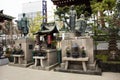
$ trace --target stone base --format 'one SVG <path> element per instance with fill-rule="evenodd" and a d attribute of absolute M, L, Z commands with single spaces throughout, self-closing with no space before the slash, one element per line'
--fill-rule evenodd
<path fill-rule="evenodd" d="M 44 70 L 49 71 L 55 68 L 58 64 L 57 62 L 56 64 L 54 64 L 50 66 L 43 67 L 39 66 L 32 65 L 28 68 L 39 70 Z"/>
<path fill-rule="evenodd" d="M 90 64 L 94 63 L 94 52 L 92 51 L 94 51 L 93 47 L 94 49 L 93 43 L 93 39 L 89 36 L 83 36 L 79 37 L 75 37 L 71 39 L 66 39 L 61 41 L 61 47 L 62 53 L 62 57 L 65 57 L 66 55 L 66 50 L 69 46 L 71 51 L 71 47 L 73 44 L 77 44 L 80 50 L 83 46 L 86 53 L 86 56 L 90 58 L 89 59 L 88 63 Z M 80 55 L 79 57 L 81 57 Z M 81 56 L 81 53 L 80 54 Z M 71 55 L 70 54 L 70 56 L 71 56 Z"/>
<path fill-rule="evenodd" d="M 67 70 L 61 67 L 58 67 L 53 70 L 55 71 L 61 72 L 74 73 L 83 74 L 96 75 L 100 75 L 101 77 L 102 73 L 102 72 L 100 68 L 96 67 L 97 68 L 93 70 L 89 70 L 89 68 L 86 72 L 82 70 L 80 70 L 68 69 Z"/>
<path fill-rule="evenodd" d="M 4 58 L 0 59 L 0 66 L 8 64 L 9 62 L 8 58 Z"/>
<path fill-rule="evenodd" d="M 97 69 L 96 68 L 97 64 L 96 63 L 96 59 L 93 64 L 88 64 L 88 68 L 91 70 Z"/>
<path fill-rule="evenodd" d="M 34 44 L 34 42 L 35 41 L 30 38 L 21 38 L 15 41 L 15 46 L 17 47 L 21 46 L 21 50 L 22 49 L 24 53 L 23 52 L 24 59 L 23 59 L 25 64 L 28 64 L 31 60 L 32 62 L 32 51 L 34 47 L 35 42 Z M 15 56 L 16 56 L 16 55 L 15 54 Z"/>
<path fill-rule="evenodd" d="M 8 64 L 11 66 L 22 67 L 26 68 L 24 67 L 28 67 L 33 64 L 33 62 L 26 64 L 15 64 L 12 62 Z"/>

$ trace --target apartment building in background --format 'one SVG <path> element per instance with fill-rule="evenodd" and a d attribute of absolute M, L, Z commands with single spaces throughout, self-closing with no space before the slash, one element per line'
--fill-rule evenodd
<path fill-rule="evenodd" d="M 41 16 L 43 12 L 42 11 L 43 9 L 42 4 L 42 0 L 37 1 L 33 2 L 23 3 L 22 8 L 22 13 L 21 12 L 18 16 L 18 20 L 19 20 L 23 17 L 22 14 L 24 13 L 26 13 L 26 17 L 34 19 L 34 18 L 37 14 L 38 12 Z M 47 21 L 49 22 L 54 21 L 54 14 L 55 4 L 54 6 L 51 0 L 46 0 L 47 2 Z"/>

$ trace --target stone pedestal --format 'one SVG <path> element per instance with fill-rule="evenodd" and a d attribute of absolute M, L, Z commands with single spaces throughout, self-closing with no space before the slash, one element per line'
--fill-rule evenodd
<path fill-rule="evenodd" d="M 19 63 L 17 64 L 22 64 L 23 62 L 24 55 L 12 55 L 14 58 L 14 64 Z"/>
<path fill-rule="evenodd" d="M 34 65 L 30 66 L 34 69 L 39 69 L 46 70 L 50 70 L 58 64 L 57 55 L 57 50 L 55 49 L 43 49 L 45 50 L 41 50 L 45 52 L 46 56 L 36 56 L 32 57 L 36 60 L 35 61 Z M 37 65 L 38 64 L 40 65 Z"/>
<path fill-rule="evenodd" d="M 46 48 L 45 52 L 47 53 L 46 58 L 47 56 L 47 59 L 45 63 L 46 66 L 49 66 L 54 64 L 57 63 L 57 50 L 55 49 L 49 49 L 47 50 Z"/>
<path fill-rule="evenodd" d="M 82 63 L 83 72 L 84 70 L 86 73 L 87 69 L 86 62 L 87 62 L 89 58 L 88 57 L 82 58 L 76 58 L 68 57 L 64 57 L 63 59 L 65 62 L 65 69 L 67 70 L 69 66 L 69 61 L 75 61 L 79 64 Z"/>
<path fill-rule="evenodd" d="M 95 69 L 96 64 L 94 58 L 94 54 L 93 50 L 94 52 L 93 39 L 89 36 L 82 36 L 80 37 L 72 37 L 68 39 L 66 37 L 66 39 L 61 41 L 61 44 L 62 48 L 61 46 L 62 52 L 62 57 L 65 57 L 66 55 L 66 48 L 69 46 L 71 49 L 71 45 L 75 43 L 79 46 L 80 50 L 83 46 L 84 47 L 86 54 L 86 55 L 89 59 L 87 65 L 88 68 L 89 66 L 89 69 Z"/>
<path fill-rule="evenodd" d="M 72 37 L 66 38 L 63 40 L 61 42 L 62 58 L 62 62 L 60 66 L 60 67 L 55 68 L 55 71 L 66 72 L 73 73 L 92 74 L 101 75 L 101 68 L 100 70 L 97 66 L 96 68 L 96 64 L 94 58 L 94 51 L 93 53 L 94 49 L 93 44 L 93 39 L 89 36 L 82 36 L 80 37 Z M 67 49 L 69 45 L 69 48 L 70 52 L 72 52 L 71 50 L 72 44 L 74 44 L 75 42 L 80 49 L 81 49 L 83 46 L 86 53 L 86 56 L 84 57 L 83 58 L 80 54 L 79 56 L 75 58 L 71 55 L 72 56 L 67 57 L 66 53 L 66 49 Z M 71 54 L 73 53 L 69 53 Z"/>
<path fill-rule="evenodd" d="M 70 33 L 65 33 L 65 39 L 74 38 L 75 36 L 75 34 L 71 32 L 72 33 L 68 32 Z"/>
<path fill-rule="evenodd" d="M 17 46 L 21 46 L 21 48 L 23 51 L 24 52 L 22 56 L 23 56 L 23 61 L 18 63 L 19 65 L 17 66 L 21 65 L 19 66 L 23 65 L 23 67 L 26 67 L 31 64 L 33 59 L 32 56 L 32 51 L 34 47 L 35 42 L 34 44 L 34 42 L 35 41 L 29 38 L 21 38 L 17 40 L 16 39 L 15 44 L 16 48 Z M 16 66 L 18 65 L 16 64 L 15 64 Z M 20 57 L 20 59 L 21 59 L 21 58 Z M 14 66 L 14 63 L 13 64 Z"/>
<path fill-rule="evenodd" d="M 94 63 L 94 59 L 93 46 L 93 39 L 91 37 L 87 36 L 88 37 L 85 36 L 83 37 L 75 37 L 70 39 L 66 39 L 61 41 L 61 44 L 62 48 L 61 46 L 62 52 L 62 56 L 65 57 L 66 55 L 66 49 L 69 45 L 71 48 L 72 43 L 77 43 L 79 47 L 79 48 L 84 47 L 86 52 L 87 57 L 89 57 L 89 64 L 93 64 Z"/>
<path fill-rule="evenodd" d="M 24 53 L 24 63 L 26 64 L 32 61 L 32 51 L 34 47 L 35 43 L 33 42 L 35 41 L 29 38 L 22 38 L 20 39 L 15 41 L 15 45 L 17 46 L 21 45 L 21 47 Z"/>

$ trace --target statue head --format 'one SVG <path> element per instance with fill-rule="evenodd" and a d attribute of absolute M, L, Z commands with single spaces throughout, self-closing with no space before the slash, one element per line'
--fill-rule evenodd
<path fill-rule="evenodd" d="M 72 10 L 74 10 L 74 5 L 73 5 L 69 8 Z"/>
<path fill-rule="evenodd" d="M 23 13 L 23 17 L 25 17 L 25 15 L 27 14 Z"/>
<path fill-rule="evenodd" d="M 81 13 L 80 18 L 85 18 L 84 14 L 82 14 Z"/>

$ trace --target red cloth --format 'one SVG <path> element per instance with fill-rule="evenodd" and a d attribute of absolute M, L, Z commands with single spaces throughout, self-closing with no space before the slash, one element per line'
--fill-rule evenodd
<path fill-rule="evenodd" d="M 48 35 L 48 44 L 51 44 L 51 35 Z"/>

